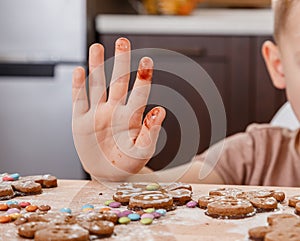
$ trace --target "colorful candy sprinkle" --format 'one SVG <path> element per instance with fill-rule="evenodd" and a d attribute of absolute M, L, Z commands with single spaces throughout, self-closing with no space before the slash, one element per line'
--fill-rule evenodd
<path fill-rule="evenodd" d="M 154 217 L 155 218 L 157 219 L 161 217 L 162 215 L 161 214 L 157 212 L 152 212 L 154 213 L 151 213 Z"/>
<path fill-rule="evenodd" d="M 128 215 L 128 218 L 132 221 L 136 221 L 140 219 L 140 215 L 136 213 L 132 213 Z"/>
<path fill-rule="evenodd" d="M 20 210 L 17 208 L 11 208 L 7 210 L 6 213 L 7 214 L 20 213 Z"/>
<path fill-rule="evenodd" d="M 24 202 L 20 202 L 19 205 L 21 208 L 25 208 L 30 205 L 32 204 L 29 202 L 22 201 Z"/>
<path fill-rule="evenodd" d="M 149 191 L 154 191 L 159 189 L 160 187 L 161 186 L 157 183 L 152 183 L 150 184 L 149 184 L 146 186 L 146 190 Z"/>
<path fill-rule="evenodd" d="M 82 209 L 82 212 L 90 212 L 94 210 L 93 208 L 86 208 Z"/>
<path fill-rule="evenodd" d="M 7 175 L 2 177 L 2 180 L 5 181 L 15 181 L 19 179 L 20 175 L 18 173 L 14 173 L 14 174 Z"/>
<path fill-rule="evenodd" d="M 118 219 L 118 222 L 121 224 L 126 224 L 130 223 L 131 219 L 130 221 L 130 218 L 126 217 L 122 217 Z"/>
<path fill-rule="evenodd" d="M 113 208 L 117 208 L 121 207 L 121 203 L 119 202 L 111 202 L 109 205 L 109 207 Z"/>
<path fill-rule="evenodd" d="M 140 220 L 140 223 L 144 225 L 150 225 L 153 221 L 153 219 L 149 218 L 144 218 Z"/>
<path fill-rule="evenodd" d="M 7 204 L 2 203 L 1 205 L 0 203 L 0 211 L 7 211 L 9 208 Z"/>
<path fill-rule="evenodd" d="M 0 216 L 0 223 L 7 223 L 12 221 L 11 217 L 7 215 L 3 216 Z"/>
<path fill-rule="evenodd" d="M 61 207 L 60 212 L 68 213 L 71 214 L 72 212 L 73 211 L 69 208 L 62 208 Z"/>
<path fill-rule="evenodd" d="M 24 209 L 28 212 L 35 212 L 38 208 L 38 206 L 34 205 L 29 205 Z"/>
<path fill-rule="evenodd" d="M 111 208 L 107 207 L 102 207 L 104 208 L 100 208 L 99 212 L 102 213 L 111 211 Z M 120 210 L 116 210 L 114 211 L 118 211 Z"/>
<path fill-rule="evenodd" d="M 162 215 L 160 216 L 165 216 L 167 212 L 165 209 L 159 209 L 155 211 L 160 214 Z"/>
<path fill-rule="evenodd" d="M 155 212 L 155 208 L 148 208 L 143 211 L 146 213 L 151 213 Z"/>
<path fill-rule="evenodd" d="M 12 221 L 13 221 L 19 218 L 21 215 L 20 213 L 13 213 L 8 215 L 11 217 Z"/>
<path fill-rule="evenodd" d="M 10 200 L 6 202 L 7 205 L 16 204 L 18 204 L 18 201 Z"/>
<path fill-rule="evenodd" d="M 104 205 L 109 206 L 110 204 L 111 203 L 116 201 L 113 200 L 109 200 L 105 201 Z"/>
<path fill-rule="evenodd" d="M 199 204 L 195 201 L 190 201 L 185 205 L 189 208 L 194 208 Z"/>
<path fill-rule="evenodd" d="M 149 213 L 146 213 L 142 215 L 141 218 L 141 219 L 148 218 L 154 219 L 154 215 L 153 215 Z"/>
<path fill-rule="evenodd" d="M 133 212 L 129 210 L 128 210 L 127 210 L 120 212 L 118 215 L 118 217 L 129 217 L 127 216 Z"/>
<path fill-rule="evenodd" d="M 94 209 L 94 206 L 90 204 L 86 204 L 81 207 L 82 210 L 87 208 Z"/>

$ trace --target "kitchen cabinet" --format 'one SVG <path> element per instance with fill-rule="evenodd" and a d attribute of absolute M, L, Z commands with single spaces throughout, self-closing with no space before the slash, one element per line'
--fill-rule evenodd
<path fill-rule="evenodd" d="M 211 77 L 219 91 L 223 101 L 226 112 L 227 122 L 227 128 L 226 135 L 228 136 L 238 132 L 244 131 L 249 124 L 255 122 L 269 122 L 276 111 L 285 101 L 284 92 L 275 89 L 272 84 L 265 67 L 261 54 L 261 46 L 264 40 L 272 38 L 269 36 L 223 36 L 188 35 L 152 34 L 107 34 L 99 34 L 98 41 L 106 47 L 105 52 L 106 58 L 112 57 L 114 52 L 114 42 L 118 37 L 123 36 L 131 40 L 132 44 L 132 49 L 149 48 L 160 48 L 176 51 L 189 57 L 200 65 Z M 210 143 L 211 129 L 211 123 L 209 114 L 205 103 L 194 89 L 184 80 L 171 74 L 160 71 L 154 71 L 153 85 L 159 84 L 170 87 L 186 99 L 192 107 L 197 117 L 199 124 L 201 137 L 197 152 L 200 153 L 208 147 Z M 148 163 L 150 167 L 156 169 L 160 169 L 167 166 L 177 154 L 181 139 L 180 125 L 174 114 L 171 110 L 167 110 L 167 116 L 163 126 L 167 135 L 166 140 L 160 142 L 167 142 L 161 152 Z M 193 156 L 188 147 L 184 150 L 183 159 L 178 162 L 175 165 L 185 163 Z M 172 59 L 166 59 L 162 61 L 172 62 Z M 152 92 L 149 100 L 156 94 Z M 198 76 L 192 76 L 197 80 Z M 165 94 L 161 92 L 161 97 Z M 161 138 L 165 138 L 163 133 Z M 174 165 L 172 162 L 169 166 Z M 151 52 L 149 54 L 151 58 Z"/>

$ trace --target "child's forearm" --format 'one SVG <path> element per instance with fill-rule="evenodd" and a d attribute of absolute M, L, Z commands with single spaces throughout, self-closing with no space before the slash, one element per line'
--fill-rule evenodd
<path fill-rule="evenodd" d="M 199 173 L 204 164 L 203 162 L 199 161 L 193 161 L 193 162 L 164 170 L 154 172 L 150 170 L 152 169 L 146 168 L 142 169 L 138 174 L 128 177 L 125 181 L 132 182 L 142 182 L 146 181 L 159 182 L 179 182 L 177 181 L 188 183 L 195 183 L 218 184 L 225 184 L 221 177 L 214 171 L 207 175 L 204 179 L 200 179 Z"/>

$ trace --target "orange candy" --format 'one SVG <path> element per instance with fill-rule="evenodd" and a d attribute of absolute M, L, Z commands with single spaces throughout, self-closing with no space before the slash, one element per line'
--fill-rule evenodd
<path fill-rule="evenodd" d="M 7 211 L 8 209 L 9 208 L 7 204 L 0 204 L 0 211 Z"/>
<path fill-rule="evenodd" d="M 8 223 L 12 221 L 12 218 L 10 216 L 4 215 L 6 216 L 0 216 L 0 223 Z"/>
<path fill-rule="evenodd" d="M 35 212 L 38 208 L 38 206 L 34 205 L 29 205 L 25 208 L 27 212 Z"/>
<path fill-rule="evenodd" d="M 98 211 L 101 213 L 105 212 L 109 212 L 111 209 L 107 207 L 103 207 L 105 208 L 102 208 Z"/>

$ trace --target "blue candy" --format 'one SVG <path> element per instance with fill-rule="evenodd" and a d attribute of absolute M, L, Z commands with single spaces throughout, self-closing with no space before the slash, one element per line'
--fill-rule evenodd
<path fill-rule="evenodd" d="M 165 209 L 159 209 L 154 212 L 156 212 L 162 215 L 163 216 L 165 216 L 167 212 Z"/>
<path fill-rule="evenodd" d="M 87 204 L 83 205 L 81 209 L 86 209 L 87 208 L 94 209 L 94 206 L 90 204 Z"/>
<path fill-rule="evenodd" d="M 70 208 L 62 208 L 61 207 L 60 212 L 68 213 L 71 214 L 72 212 Z"/>
<path fill-rule="evenodd" d="M 136 221 L 140 219 L 140 215 L 136 213 L 132 213 L 128 215 L 128 218 L 132 221 Z"/>

